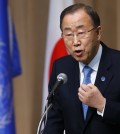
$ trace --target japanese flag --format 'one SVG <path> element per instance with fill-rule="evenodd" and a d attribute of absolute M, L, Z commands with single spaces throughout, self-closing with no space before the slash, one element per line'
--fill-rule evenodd
<path fill-rule="evenodd" d="M 63 39 L 61 37 L 61 32 L 59 27 L 60 23 L 60 15 L 63 9 L 67 7 L 68 6 L 73 4 L 73 0 L 50 0 L 49 11 L 48 23 L 47 36 L 46 48 L 45 59 L 44 73 L 43 86 L 42 104 L 42 111 L 44 111 L 44 106 L 45 108 L 46 101 L 48 94 L 48 83 L 50 75 L 52 69 L 52 65 L 55 59 L 59 58 L 63 56 L 67 55 L 67 53 L 66 48 L 65 48 Z"/>

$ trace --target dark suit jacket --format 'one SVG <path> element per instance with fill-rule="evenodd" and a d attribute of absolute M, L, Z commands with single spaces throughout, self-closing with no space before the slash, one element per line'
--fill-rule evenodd
<path fill-rule="evenodd" d="M 68 81 L 67 83 L 60 86 L 60 88 L 55 91 L 55 94 L 52 101 L 54 105 L 48 114 L 48 119 L 47 124 L 44 130 L 44 134 L 63 134 L 63 129 L 67 130 L 66 131 L 66 134 L 120 134 L 120 52 L 116 50 L 111 49 L 107 47 L 101 42 L 103 47 L 102 57 L 101 58 L 96 79 L 95 84 L 106 99 L 106 104 L 103 118 L 99 114 L 98 116 L 96 109 L 89 107 L 86 121 L 84 121 L 83 117 L 83 113 L 82 104 L 78 97 L 78 89 L 80 85 L 80 78 L 79 65 L 77 61 L 73 59 L 70 55 L 62 58 L 58 60 L 54 63 L 53 70 L 50 81 L 49 86 L 49 90 L 51 90 L 56 81 L 57 75 L 61 73 L 65 73 L 68 77 Z M 101 79 L 103 76 L 105 79 Z"/>

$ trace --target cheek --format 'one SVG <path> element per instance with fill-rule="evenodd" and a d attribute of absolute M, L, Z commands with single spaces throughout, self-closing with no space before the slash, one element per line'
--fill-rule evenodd
<path fill-rule="evenodd" d="M 87 46 L 85 48 L 85 52 L 87 53 L 91 53 L 92 49 L 92 45 L 91 44 L 87 44 Z"/>
<path fill-rule="evenodd" d="M 91 50 L 92 44 L 90 42 L 86 42 L 85 44 L 84 42 L 83 48 L 85 53 L 87 54 L 91 52 Z"/>
<path fill-rule="evenodd" d="M 72 44 L 69 42 L 65 40 L 64 41 L 65 45 L 68 51 L 70 51 L 72 48 Z"/>
<path fill-rule="evenodd" d="M 85 48 L 85 52 L 87 56 L 91 59 L 96 55 L 99 45 L 95 42 L 92 42 L 88 44 L 87 45 Z"/>
<path fill-rule="evenodd" d="M 93 56 L 96 51 L 95 48 L 96 50 L 96 46 L 93 44 L 96 42 L 93 42 L 90 40 L 84 44 L 84 57 L 85 55 L 88 59 L 88 57 L 92 57 L 92 54 Z"/>

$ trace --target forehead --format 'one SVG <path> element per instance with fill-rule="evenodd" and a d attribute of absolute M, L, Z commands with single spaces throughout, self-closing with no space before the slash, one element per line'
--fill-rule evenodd
<path fill-rule="evenodd" d="M 63 19 L 62 26 L 62 30 L 74 28 L 86 28 L 92 25 L 92 21 L 90 16 L 83 10 L 78 10 L 75 12 L 70 14 L 66 14 Z"/>

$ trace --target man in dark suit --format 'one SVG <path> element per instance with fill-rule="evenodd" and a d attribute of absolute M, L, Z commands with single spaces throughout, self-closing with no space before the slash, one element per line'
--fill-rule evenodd
<path fill-rule="evenodd" d="M 62 32 L 62 36 L 66 45 L 66 47 L 70 55 L 64 57 L 55 61 L 52 73 L 49 84 L 49 93 L 56 81 L 56 77 L 61 73 L 65 73 L 68 78 L 68 83 L 61 85 L 59 89 L 55 91 L 54 95 L 52 96 L 52 100 L 53 106 L 48 113 L 48 117 L 46 125 L 43 134 L 63 134 L 64 129 L 67 134 L 120 134 L 120 53 L 119 51 L 108 48 L 104 43 L 100 41 L 101 37 L 101 29 L 99 16 L 93 8 L 89 6 L 79 3 L 80 4 L 75 4 L 64 9 L 60 17 L 60 27 Z M 85 75 L 83 70 L 86 66 L 92 70 L 88 78 L 91 82 L 83 84 L 84 82 Z M 85 106 L 87 113 L 84 118 L 84 112 Z"/>

